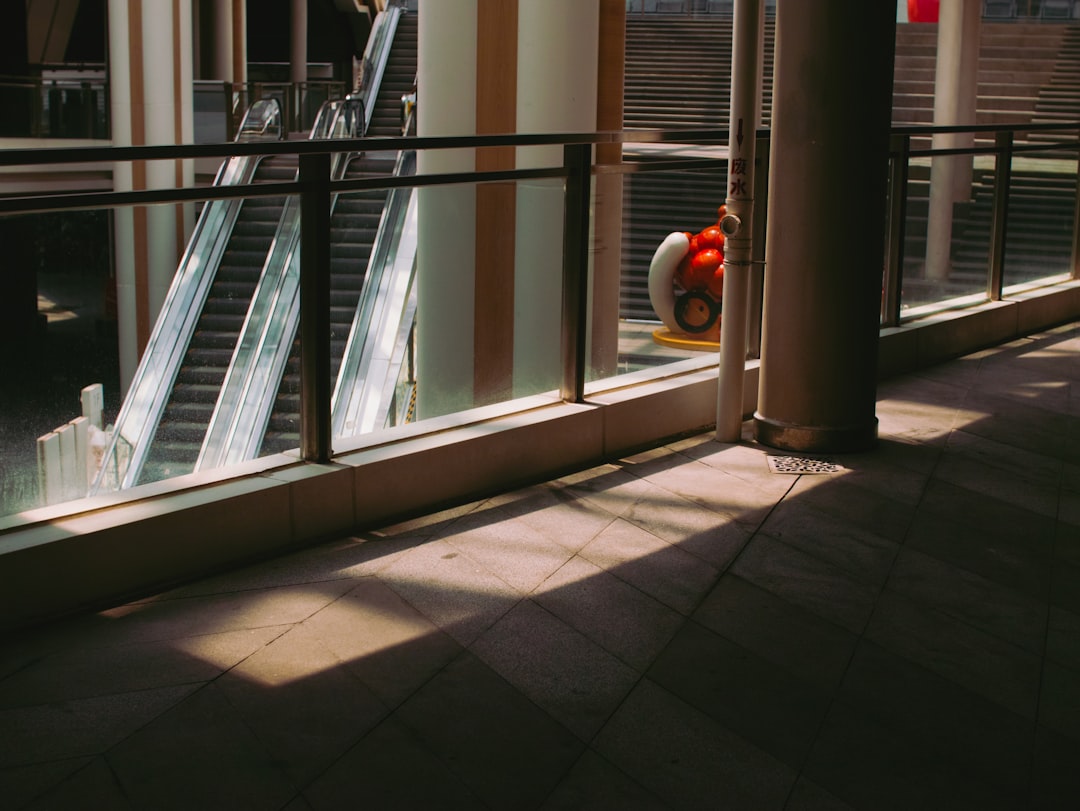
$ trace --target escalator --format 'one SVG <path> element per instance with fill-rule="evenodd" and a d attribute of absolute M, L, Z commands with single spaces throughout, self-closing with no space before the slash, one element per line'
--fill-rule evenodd
<path fill-rule="evenodd" d="M 219 200 L 205 206 L 116 424 L 92 492 L 129 487 L 297 447 L 299 416 L 298 356 L 300 219 L 298 196 Z M 402 229 L 402 214 L 387 215 L 388 198 L 412 200 L 411 189 L 362 191 L 336 195 L 331 204 L 332 371 L 368 344 L 366 332 L 376 310 L 380 325 L 389 325 L 382 304 L 389 274 L 391 297 L 411 330 L 412 272 L 415 254 L 415 205 L 409 206 L 410 228 Z M 324 104 L 310 138 L 357 138 L 366 120 L 373 121 L 367 135 L 392 136 L 401 134 L 401 95 L 414 87 L 416 56 L 416 16 L 393 7 L 383 14 L 377 42 L 366 68 L 367 93 Z M 247 184 L 292 182 L 297 176 L 298 157 L 232 158 L 221 169 L 216 183 Z M 332 155 L 331 180 L 348 180 L 413 172 L 415 163 L 392 151 Z M 270 140 L 282 137 L 278 104 L 259 102 L 249 111 L 248 140 Z M 368 368 L 354 359 L 348 362 L 349 380 L 335 382 L 348 393 L 366 387 L 366 377 L 355 370 Z M 403 231 L 409 235 L 402 265 L 394 261 Z M 369 274 L 373 253 L 379 266 Z"/>
<path fill-rule="evenodd" d="M 145 483 L 191 472 L 198 456 L 253 295 L 278 228 L 285 202 L 285 197 L 243 199 L 238 217 L 182 362 L 138 481 Z M 292 182 L 296 177 L 298 162 L 295 155 L 269 157 L 261 161 L 255 171 L 253 182 Z"/>
<path fill-rule="evenodd" d="M 349 340 L 360 341 L 359 336 L 352 335 L 363 287 L 388 196 L 385 190 L 341 194 L 335 201 L 331 221 L 331 371 L 335 387 Z M 393 137 L 402 134 L 401 98 L 414 87 L 417 55 L 417 14 L 407 13 L 397 16 L 377 92 L 371 105 L 365 134 L 370 137 Z M 259 455 L 266 455 L 297 447 L 299 443 L 299 345 L 294 342 Z M 343 179 L 394 175 L 397 153 L 373 152 L 360 156 L 350 156 Z M 364 380 L 342 381 L 342 390 L 365 385 Z M 366 322 L 356 328 L 369 328 Z"/>
<path fill-rule="evenodd" d="M 360 296 L 372 247 L 375 240 L 387 195 L 385 189 L 340 195 L 335 202 L 331 218 L 331 370 L 335 380 Z M 260 453 L 266 455 L 297 447 L 299 443 L 299 342 L 294 340 L 267 428 Z M 378 157 L 352 156 L 342 176 L 345 180 L 392 174 L 394 161 Z"/>

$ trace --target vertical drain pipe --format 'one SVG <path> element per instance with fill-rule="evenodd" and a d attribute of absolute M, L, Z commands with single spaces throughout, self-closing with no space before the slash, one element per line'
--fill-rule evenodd
<path fill-rule="evenodd" d="M 746 358 L 749 296 L 752 262 L 754 168 L 759 99 L 758 95 L 764 6 L 760 0 L 735 0 L 734 13 L 726 213 L 719 224 L 725 238 L 724 263 L 716 439 L 722 442 L 738 442 L 742 437 L 744 374 Z"/>

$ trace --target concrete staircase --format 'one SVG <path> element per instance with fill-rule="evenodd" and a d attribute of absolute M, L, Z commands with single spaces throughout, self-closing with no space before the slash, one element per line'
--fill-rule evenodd
<path fill-rule="evenodd" d="M 728 125 L 732 19 L 651 14 L 628 18 L 624 126 L 628 129 L 713 128 L 726 137 Z M 1080 25 L 983 21 L 978 84 L 977 124 L 993 125 L 1080 121 Z M 625 186 L 625 246 L 622 303 L 623 318 L 654 319 L 647 295 L 647 271 L 655 247 L 672 230 L 696 231 L 713 222 L 725 191 L 722 172 L 631 174 Z M 1075 184 L 1049 172 L 1013 170 L 1017 189 L 1011 201 L 1006 283 L 1018 282 L 1065 262 L 1071 251 L 1071 226 L 1042 228 L 1039 222 L 1071 219 L 1076 193 Z M 932 124 L 937 25 L 901 24 L 897 32 L 893 122 L 896 126 Z M 984 283 L 991 197 L 986 190 L 993 179 L 984 175 L 969 204 L 957 210 L 954 273 L 946 292 L 969 292 Z M 909 184 L 905 252 L 906 286 L 917 289 L 924 256 L 929 178 L 928 167 L 913 165 Z M 766 127 L 771 119 L 774 28 L 772 17 L 767 20 L 763 90 L 763 119 Z"/>

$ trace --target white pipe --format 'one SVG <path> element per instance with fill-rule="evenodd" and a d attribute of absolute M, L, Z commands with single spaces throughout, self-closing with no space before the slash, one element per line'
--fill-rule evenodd
<path fill-rule="evenodd" d="M 740 440 L 743 420 L 743 381 L 745 368 L 752 247 L 754 170 L 761 59 L 761 33 L 764 7 L 761 0 L 735 0 L 734 11 L 727 196 L 725 204 L 727 210 L 720 223 L 725 239 L 716 436 L 720 442 L 736 442 Z"/>

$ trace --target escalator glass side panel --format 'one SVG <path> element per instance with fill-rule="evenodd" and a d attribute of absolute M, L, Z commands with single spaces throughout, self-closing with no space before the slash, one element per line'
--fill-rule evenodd
<path fill-rule="evenodd" d="M 187 344 L 216 267 L 225 251 L 229 235 L 239 215 L 241 200 L 219 200 L 204 206 L 158 317 L 115 424 L 100 473 L 92 488 L 92 492 L 130 487 L 138 474 L 178 369 L 182 348 Z M 249 157 L 230 158 L 219 172 L 217 185 L 232 185 L 250 182 L 256 163 Z"/>
<path fill-rule="evenodd" d="M 333 436 L 353 436 L 383 427 L 400 369 L 390 367 L 395 358 L 399 364 L 404 355 L 400 350 L 411 328 L 410 301 L 414 300 L 415 258 L 417 235 L 416 193 L 411 187 L 391 191 L 380 225 L 378 240 L 373 248 L 360 300 L 352 326 L 336 383 L 332 412 Z M 415 152 L 403 153 L 395 172 L 398 176 L 415 174 Z"/>
<path fill-rule="evenodd" d="M 279 231 L 285 198 L 246 197 L 221 259 L 217 266 L 180 365 L 138 478 L 139 482 L 154 481 L 191 472 L 195 467 L 256 288 L 272 244 Z M 287 182 L 295 179 L 297 162 L 296 155 L 280 155 L 262 159 L 256 171 L 254 182 Z"/>

